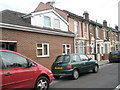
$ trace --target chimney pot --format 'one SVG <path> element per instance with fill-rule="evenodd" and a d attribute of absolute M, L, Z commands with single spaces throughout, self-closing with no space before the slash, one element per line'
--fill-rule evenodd
<path fill-rule="evenodd" d="M 107 21 L 105 19 L 103 22 L 103 26 L 106 27 L 107 27 Z"/>
<path fill-rule="evenodd" d="M 89 15 L 88 11 L 84 11 L 83 16 L 83 17 L 85 20 L 89 20 Z"/>

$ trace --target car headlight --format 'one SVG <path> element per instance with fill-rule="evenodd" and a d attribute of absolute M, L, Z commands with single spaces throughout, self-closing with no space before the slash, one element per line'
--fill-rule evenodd
<path fill-rule="evenodd" d="M 53 71 L 49 70 L 48 69 L 49 73 L 53 73 L 51 72 Z"/>

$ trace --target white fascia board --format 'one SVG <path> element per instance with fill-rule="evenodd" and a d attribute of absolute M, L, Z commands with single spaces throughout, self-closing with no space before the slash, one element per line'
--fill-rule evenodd
<path fill-rule="evenodd" d="M 61 32 L 54 31 L 42 29 L 35 28 L 33 27 L 29 27 L 16 25 L 3 23 L 0 23 L 0 28 L 5 28 L 18 30 L 23 31 L 33 32 L 45 34 L 54 35 L 64 36 L 69 37 L 76 37 L 74 36 L 76 35 L 72 34 Z"/>
<path fill-rule="evenodd" d="M 18 41 L 12 41 L 4 40 L 0 40 L 0 42 L 9 42 L 16 43 Z"/>
<path fill-rule="evenodd" d="M 64 22 L 68 25 L 70 24 L 60 15 L 53 9 L 48 9 L 50 10 L 47 10 L 35 12 L 32 13 L 32 16 L 40 15 L 52 12 L 53 13 L 58 17 Z"/>

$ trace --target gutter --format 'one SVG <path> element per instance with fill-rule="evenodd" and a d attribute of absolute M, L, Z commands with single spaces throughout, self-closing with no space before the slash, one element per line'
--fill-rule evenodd
<path fill-rule="evenodd" d="M 39 33 L 51 35 L 55 35 L 69 37 L 76 37 L 74 36 L 76 35 L 67 33 L 54 31 L 49 30 L 41 29 L 29 27 L 16 25 L 3 23 L 0 23 L 0 28 L 15 29 L 13 30 L 25 31 Z"/>

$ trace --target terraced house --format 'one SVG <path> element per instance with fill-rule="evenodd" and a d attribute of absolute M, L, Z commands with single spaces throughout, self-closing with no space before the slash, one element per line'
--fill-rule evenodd
<path fill-rule="evenodd" d="M 28 14 L 26 14 L 14 11 L 8 10 L 1 11 L 0 13 L 2 16 L 2 21 L 0 21 L 0 23 L 1 31 L 0 36 L 2 36 L 0 40 L 0 48 L 5 49 L 16 51 L 27 56 L 36 61 L 50 69 L 51 65 L 57 56 L 61 54 L 74 53 L 84 53 L 95 59 L 100 60 L 104 60 L 108 59 L 108 56 L 109 52 L 120 49 L 120 38 L 119 40 L 120 35 L 120 31 L 118 30 L 118 26 L 115 27 L 115 29 L 107 26 L 107 22 L 108 21 L 104 20 L 102 25 L 96 21 L 90 20 L 89 15 L 89 13 L 85 11 L 82 16 L 78 15 L 75 14 L 69 11 L 63 10 L 61 10 L 52 6 L 51 3 L 43 3 L 41 2 L 34 11 Z"/>

